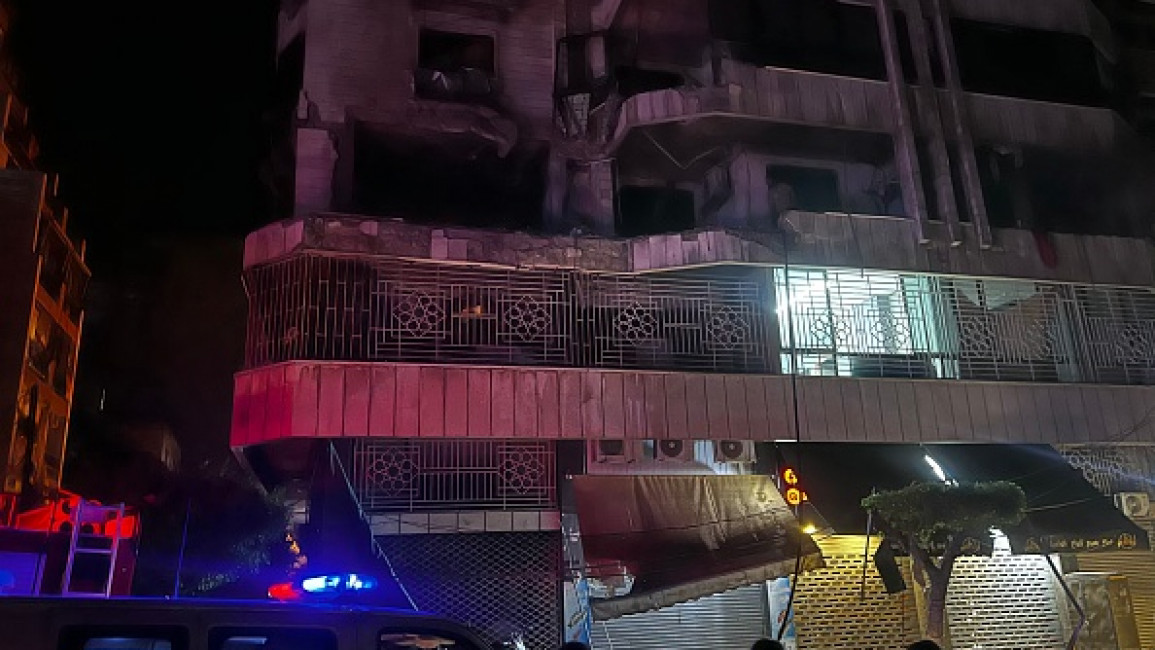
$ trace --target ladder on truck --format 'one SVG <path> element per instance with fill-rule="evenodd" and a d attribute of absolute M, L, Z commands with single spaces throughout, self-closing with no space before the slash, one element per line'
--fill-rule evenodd
<path fill-rule="evenodd" d="M 86 502 L 80 499 L 72 516 L 71 541 L 61 591 L 62 596 L 110 596 L 117 567 L 117 561 L 125 515 L 125 504 L 107 506 Z"/>

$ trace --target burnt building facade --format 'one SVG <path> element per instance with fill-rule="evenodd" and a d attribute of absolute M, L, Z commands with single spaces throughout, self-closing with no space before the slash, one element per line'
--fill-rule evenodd
<path fill-rule="evenodd" d="M 1155 444 L 1155 259 L 1152 255 L 1150 163 L 1124 48 L 1112 18 L 1088 1 L 896 0 L 662 0 L 311 0 L 284 3 L 278 60 L 292 137 L 274 168 L 293 214 L 248 236 L 244 276 L 249 299 L 246 367 L 236 374 L 232 442 L 268 480 L 298 486 L 303 517 L 318 455 L 345 481 L 380 551 L 413 587 L 415 604 L 470 620 L 496 635 L 516 629 L 544 647 L 560 635 L 562 609 L 582 599 L 557 585 L 577 531 L 571 476 L 774 475 L 779 443 L 1024 443 L 1101 448 Z M 761 621 L 757 589 L 678 620 L 722 621 L 734 638 L 760 634 L 762 622 L 735 634 L 736 621 Z M 710 632 L 701 626 L 684 633 L 700 642 Z M 879 636 L 879 648 L 905 639 Z"/>

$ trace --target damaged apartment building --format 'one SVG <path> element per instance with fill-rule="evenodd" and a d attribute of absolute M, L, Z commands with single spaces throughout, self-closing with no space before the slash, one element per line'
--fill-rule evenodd
<path fill-rule="evenodd" d="M 1149 478 L 1155 474 L 1155 261 L 1151 248 L 1150 56 L 1147 19 L 1129 3 L 1076 0 L 285 0 L 279 19 L 280 122 L 286 136 L 268 170 L 280 191 L 284 219 L 248 236 L 244 277 L 250 305 L 245 368 L 236 374 L 232 443 L 264 481 L 288 488 L 311 561 L 340 546 L 338 531 L 372 540 L 416 606 L 462 618 L 498 640 L 520 634 L 536 648 L 577 636 L 599 648 L 694 647 L 754 639 L 766 633 L 783 569 L 805 548 L 793 615 L 799 647 L 895 647 L 918 636 L 909 594 L 886 594 L 872 569 L 870 599 L 858 601 L 862 542 L 864 516 L 857 503 L 873 487 L 899 487 L 925 474 L 924 451 L 960 480 L 1047 476 L 1023 487 L 1038 515 L 1010 535 L 1010 554 L 972 561 L 947 613 L 954 641 L 988 646 L 1013 628 L 1036 647 L 1061 647 L 1073 621 L 1042 553 L 1062 556 L 1064 570 L 1105 574 L 1124 566 L 1148 566 Z M 774 504 L 767 552 L 738 567 L 685 551 L 662 531 L 712 525 L 670 506 L 677 524 L 624 532 L 614 527 L 615 502 L 638 501 L 653 481 L 669 494 L 705 494 L 744 513 L 751 495 Z M 1135 582 L 1133 627 L 1111 631 L 1155 646 L 1155 592 Z M 797 519 L 785 509 L 784 466 L 800 465 L 809 497 Z M 977 626 L 958 604 L 983 601 L 998 609 L 997 623 Z M 1008 573 L 1025 585 L 1018 596 L 991 587 Z"/>

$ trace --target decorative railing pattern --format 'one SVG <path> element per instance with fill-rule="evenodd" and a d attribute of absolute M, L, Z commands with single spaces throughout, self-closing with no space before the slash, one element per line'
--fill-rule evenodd
<path fill-rule="evenodd" d="M 501 269 L 363 257 L 308 254 L 248 269 L 246 278 L 250 299 L 247 363 L 249 367 L 300 359 L 639 369 L 738 373 L 792 372 L 808 375 L 1134 384 L 1155 384 L 1155 292 L 1150 289 L 810 267 L 733 268 L 729 273 L 720 271 L 630 275 L 562 269 Z"/>
<path fill-rule="evenodd" d="M 507 270 L 342 257 L 305 256 L 251 269 L 246 276 L 250 297 L 247 362 L 249 367 L 295 359 L 437 362 L 532 366 L 694 369 L 711 371 L 766 372 L 772 354 L 764 290 L 759 283 L 720 279 L 688 279 L 599 274 L 562 270 Z"/>
<path fill-rule="evenodd" d="M 458 440 L 434 441 L 402 440 L 391 441 L 365 440 L 355 442 L 352 448 L 352 476 L 356 495 L 365 510 L 371 512 L 449 509 L 546 509 L 556 507 L 555 455 L 552 444 L 544 441 L 492 441 Z"/>

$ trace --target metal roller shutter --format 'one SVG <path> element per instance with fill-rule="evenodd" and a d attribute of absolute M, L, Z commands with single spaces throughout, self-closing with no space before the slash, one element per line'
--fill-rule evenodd
<path fill-rule="evenodd" d="M 1130 588 L 1136 623 L 1142 648 L 1155 648 L 1155 553 L 1129 551 L 1086 554 L 1076 554 L 1079 570 L 1117 573 L 1126 577 Z"/>
<path fill-rule="evenodd" d="M 760 584 L 744 587 L 654 611 L 629 615 L 606 621 L 594 621 L 591 637 L 593 650 L 701 650 L 705 648 L 737 648 L 748 647 L 764 634 L 765 604 L 765 586 Z"/>

